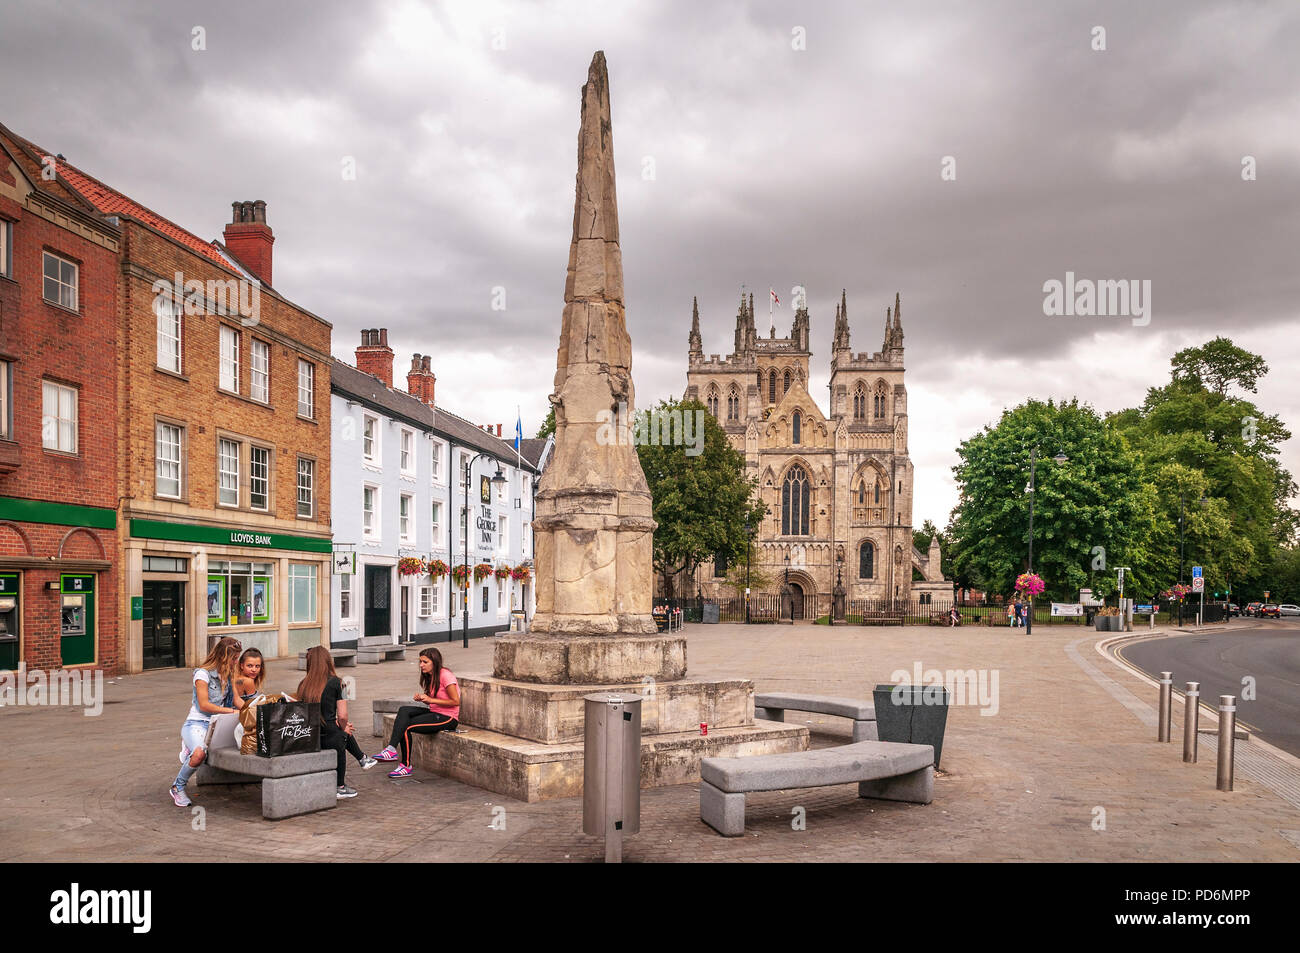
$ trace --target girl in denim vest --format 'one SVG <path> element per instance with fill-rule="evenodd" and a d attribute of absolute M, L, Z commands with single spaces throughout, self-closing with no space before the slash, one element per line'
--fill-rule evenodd
<path fill-rule="evenodd" d="M 170 790 L 171 797 L 178 806 L 185 807 L 192 803 L 185 791 L 188 781 L 206 757 L 204 746 L 210 721 L 214 715 L 238 711 L 238 703 L 233 699 L 232 684 L 237 672 L 241 645 L 235 638 L 225 637 L 218 641 L 206 659 L 193 671 L 192 702 L 190 711 L 181 728 L 182 746 L 180 757 L 182 765 Z"/>

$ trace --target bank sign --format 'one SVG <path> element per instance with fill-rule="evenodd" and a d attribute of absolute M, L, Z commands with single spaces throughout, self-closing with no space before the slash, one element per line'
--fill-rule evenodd
<path fill-rule="evenodd" d="M 270 535 L 236 531 L 231 531 L 229 542 L 232 545 L 252 545 L 270 547 L 272 542 Z"/>
<path fill-rule="evenodd" d="M 201 543 L 217 546 L 240 546 L 330 554 L 333 550 L 332 541 L 327 538 L 256 532 L 243 529 L 232 529 L 140 519 L 131 519 L 130 532 L 132 537 Z"/>

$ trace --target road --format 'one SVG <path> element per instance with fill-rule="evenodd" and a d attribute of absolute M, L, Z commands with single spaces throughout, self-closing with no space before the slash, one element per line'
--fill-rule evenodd
<path fill-rule="evenodd" d="M 1300 624 L 1292 619 L 1242 621 L 1228 628 L 1147 641 L 1125 646 L 1120 651 L 1121 656 L 1157 679 L 1161 671 L 1172 671 L 1175 688 L 1181 690 L 1187 681 L 1199 681 L 1202 702 L 1217 707 L 1219 694 L 1231 694 L 1238 697 L 1238 721 L 1265 741 L 1300 757 Z M 1254 678 L 1254 700 L 1243 697 L 1243 679 Z"/>

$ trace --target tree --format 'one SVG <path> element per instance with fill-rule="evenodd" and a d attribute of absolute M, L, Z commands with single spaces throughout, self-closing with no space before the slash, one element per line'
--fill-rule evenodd
<path fill-rule="evenodd" d="M 661 418 L 675 413 L 690 414 L 694 427 L 704 429 L 701 453 L 687 454 L 688 446 L 641 442 L 637 450 L 653 499 L 652 514 L 658 525 L 654 535 L 653 553 L 654 569 L 664 577 L 665 591 L 671 594 L 672 577 L 681 572 L 692 573 L 702 563 L 720 553 L 730 561 L 743 556 L 747 547 L 746 521 L 756 527 L 766 512 L 766 504 L 754 497 L 755 482 L 746 476 L 745 456 L 731 446 L 720 425 L 700 401 L 661 401 L 652 411 Z"/>
<path fill-rule="evenodd" d="M 1071 599 L 1100 572 L 1109 577 L 1113 567 L 1130 566 L 1144 590 L 1151 585 L 1143 578 L 1147 555 L 1144 544 L 1153 526 L 1154 492 L 1138 477 L 1138 459 L 1115 428 L 1107 425 L 1093 409 L 1074 400 L 1060 404 L 1032 400 L 1004 413 L 999 422 L 959 445 L 960 462 L 954 469 L 960 495 L 950 526 L 955 551 L 954 568 L 957 580 L 994 593 L 1009 593 L 1016 576 L 1028 567 L 1030 457 L 1033 446 L 1038 448 L 1034 510 L 1034 571 L 1044 578 L 1049 598 Z M 1069 458 L 1063 465 L 1051 460 L 1060 451 Z"/>
<path fill-rule="evenodd" d="M 1228 338 L 1220 336 L 1202 346 L 1183 349 L 1172 358 L 1173 380 L 1202 386 L 1221 397 L 1225 396 L 1229 385 L 1233 384 L 1255 394 L 1258 379 L 1268 372 L 1268 368 L 1263 357 L 1238 347 Z"/>
<path fill-rule="evenodd" d="M 539 429 L 536 435 L 536 439 L 544 439 L 554 434 L 556 429 L 555 410 L 553 404 Z"/>

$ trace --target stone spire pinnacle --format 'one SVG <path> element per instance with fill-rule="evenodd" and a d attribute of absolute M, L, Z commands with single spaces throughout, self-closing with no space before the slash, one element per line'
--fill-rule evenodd
<path fill-rule="evenodd" d="M 896 346 L 901 347 L 903 340 L 903 330 L 901 322 L 901 296 L 899 292 L 896 292 L 896 296 L 894 308 L 894 326 L 897 342 Z"/>
<path fill-rule="evenodd" d="M 833 347 L 834 351 L 848 351 L 850 347 L 850 337 L 847 313 L 846 291 L 842 290 L 842 301 L 837 305 Z"/>
<path fill-rule="evenodd" d="M 650 590 L 653 522 L 648 486 L 634 446 L 622 433 L 635 412 L 631 372 L 631 344 L 625 321 L 608 77 L 603 51 L 595 53 L 582 91 L 574 220 L 552 405 L 556 412 L 554 458 L 539 482 L 535 522 L 537 609 L 530 630 L 539 633 L 574 636 L 655 633 Z"/>
<path fill-rule="evenodd" d="M 698 298 L 693 296 L 693 304 L 692 325 L 689 337 L 689 349 L 691 355 L 702 355 L 702 340 L 700 330 L 698 304 Z"/>

